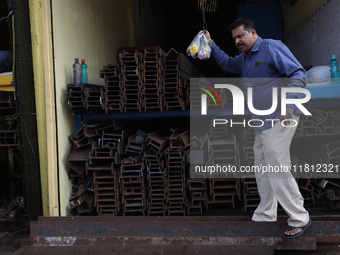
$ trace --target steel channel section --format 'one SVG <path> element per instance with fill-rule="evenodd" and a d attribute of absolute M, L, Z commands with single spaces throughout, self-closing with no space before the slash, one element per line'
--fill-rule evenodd
<path fill-rule="evenodd" d="M 134 253 L 153 255 L 153 254 L 176 255 L 180 254 L 193 255 L 209 253 L 214 252 L 220 253 L 226 255 L 241 254 L 264 255 L 270 255 L 274 254 L 273 247 L 266 245 L 248 245 L 244 246 L 234 245 L 221 245 L 217 246 L 201 245 L 159 245 L 155 246 L 143 245 L 120 245 L 116 246 L 110 245 L 112 246 L 66 246 L 60 247 L 56 246 L 48 247 L 24 247 L 14 254 L 19 255 L 23 254 L 28 255 L 43 255 L 47 254 L 51 255 L 60 254 L 80 254 L 84 255 L 103 254 L 125 255 L 136 254 Z"/>
<path fill-rule="evenodd" d="M 233 221 L 231 217 L 199 217 L 201 220 L 196 217 L 151 217 L 109 217 L 105 219 L 102 217 L 87 217 L 88 219 L 65 218 L 53 219 L 46 219 L 31 223 L 31 237 L 33 242 L 40 242 L 42 238 L 54 236 L 59 237 L 74 237 L 80 242 L 92 239 L 93 245 L 93 237 L 98 238 L 98 242 L 104 241 L 104 237 L 107 239 L 112 239 L 125 237 L 125 240 L 133 240 L 137 242 L 140 240 L 154 240 L 152 237 L 184 244 L 189 244 L 193 242 L 198 245 L 205 240 L 210 240 L 212 244 L 220 244 L 237 240 L 243 240 L 242 244 L 250 244 L 255 240 L 267 240 L 267 242 L 279 243 L 283 242 L 281 238 L 281 233 L 287 228 L 286 221 L 270 222 L 272 223 L 244 221 L 239 217 L 240 221 Z M 312 224 L 304 234 L 304 238 L 314 239 L 317 242 L 340 242 L 340 225 L 339 221 L 318 221 L 315 218 Z M 337 218 L 333 217 L 334 220 L 340 220 Z M 302 249 L 308 249 L 307 246 Z M 90 243 L 82 243 L 85 245 Z"/>
<path fill-rule="evenodd" d="M 220 237 L 231 238 L 229 236 L 236 236 L 241 244 L 245 244 L 248 242 L 242 242 L 246 240 L 251 240 L 252 244 L 257 237 L 258 241 L 258 244 L 264 244 L 262 238 L 261 241 L 259 236 L 258 238 L 258 232 L 255 228 L 263 228 L 265 234 L 269 232 L 264 230 L 271 230 L 272 229 L 267 229 L 266 225 L 262 225 L 258 226 L 257 223 L 252 223 L 249 226 L 249 222 L 240 221 L 236 223 L 241 223 L 241 229 L 250 228 L 250 230 L 246 233 L 252 233 L 252 229 L 255 234 L 250 234 L 251 238 L 245 238 L 236 230 L 234 225 L 232 225 L 233 222 L 224 223 L 223 225 L 229 232 L 225 233 L 218 228 L 220 223 L 211 222 L 209 219 L 203 223 L 213 224 L 209 228 L 209 230 L 213 229 L 212 233 L 208 234 L 208 239 L 204 238 L 206 237 L 199 236 L 203 233 L 207 233 L 200 230 L 207 231 L 207 226 L 201 222 L 197 225 L 193 222 L 192 224 L 188 221 L 185 222 L 184 227 L 182 223 L 183 230 L 173 223 L 178 221 L 159 221 L 157 220 L 153 222 L 144 221 L 137 222 L 137 228 L 143 232 L 144 232 L 145 228 L 152 233 L 147 232 L 152 236 L 160 236 L 158 235 L 164 236 L 164 232 L 160 229 L 164 228 L 168 234 L 166 237 L 162 237 L 163 242 L 169 244 L 167 243 L 176 244 L 181 243 L 181 245 L 193 244 L 194 240 L 189 237 L 205 239 L 205 241 L 210 240 L 211 242 L 211 236 L 215 238 L 217 232 L 219 239 Z M 121 221 L 116 221 L 116 225 L 112 226 L 109 224 L 111 227 L 115 227 L 115 232 L 110 232 L 111 229 L 105 229 L 105 227 L 101 226 L 98 220 L 99 226 L 97 230 L 101 233 L 107 232 L 106 236 L 107 236 L 117 241 L 117 245 L 119 243 L 119 239 L 118 235 L 129 237 L 125 240 L 128 244 L 131 239 L 131 242 L 136 243 L 136 240 L 144 240 L 140 243 L 145 245 L 145 240 L 149 240 L 151 244 L 155 239 L 152 237 L 148 239 L 144 237 L 144 233 L 142 234 L 143 238 L 139 239 L 135 237 L 131 238 L 130 239 L 130 235 L 134 235 L 133 228 L 136 229 L 135 222 L 132 224 L 124 224 L 130 221 Z M 305 246 L 307 244 L 315 248 L 315 244 L 316 240 L 323 241 L 327 240 L 331 242 L 335 240 L 339 241 L 339 233 L 335 231 L 328 225 L 335 224 L 337 229 L 339 228 L 336 222 L 327 222 L 322 228 L 321 235 L 319 231 L 315 236 L 317 237 L 311 237 L 307 235 L 300 244 L 300 248 Z M 337 132 L 332 126 L 324 126 L 327 124 L 326 120 L 328 115 L 323 113 L 324 112 L 319 112 L 316 120 L 311 120 L 306 122 L 307 124 L 302 126 L 305 128 L 312 128 L 312 130 L 308 129 L 305 131 L 307 135 L 313 135 L 321 133 L 326 131 L 321 131 L 323 127 L 328 133 Z M 281 239 L 275 233 L 273 238 L 265 238 L 268 242 L 276 245 L 276 247 L 282 248 L 279 243 Z M 215 243 L 222 245 L 229 241 L 226 239 L 220 240 Z M 158 149 L 162 146 L 156 143 L 157 144 L 150 144 Z M 279 226 L 284 228 L 284 223 L 278 222 Z M 179 72 L 179 76 L 187 78 L 185 75 Z M 85 241 L 87 237 L 81 236 L 80 239 Z M 85 230 L 89 227 L 86 222 L 84 225 Z M 93 233 L 97 234 L 97 232 L 91 228 L 90 229 Z M 64 234 L 69 232 L 69 230 L 64 229 Z M 105 239 L 100 240 L 98 238 L 98 244 Z M 186 240 L 180 239 L 184 235 Z M 239 147 L 235 145 L 235 149 L 239 150 L 238 149 Z M 201 234 L 198 236 L 193 233 L 199 233 Z M 177 158 L 174 155 L 173 158 L 176 161 Z M 332 234 L 326 234 L 333 230 Z M 176 201 L 174 201 L 173 205 L 176 205 Z M 194 208 L 194 204 L 191 200 L 193 208 Z M 138 226 L 139 223 L 144 226 Z M 317 224 L 321 224 L 320 222 L 316 222 Z M 240 241 L 243 237 L 244 239 L 243 241 Z M 316 225 L 314 221 L 313 226 Z M 170 183 L 167 185 L 170 187 Z M 183 198 L 185 200 L 185 194 Z M 171 224 L 165 224 L 169 222 Z M 99 236 L 103 236 L 100 233 Z M 235 243 L 235 239 L 231 239 L 233 240 Z M 169 61 L 174 61 L 173 59 Z M 218 132 L 216 134 L 218 137 Z M 255 224 L 257 226 L 252 226 Z M 280 231 L 276 233 L 281 233 Z M 199 228 L 199 231 L 196 229 Z M 212 235 L 213 232 L 215 235 Z M 173 55 L 170 57 L 174 57 Z M 179 239 L 176 237 L 180 237 Z M 172 234 L 170 233 L 175 232 Z M 81 228 L 81 226 L 78 227 Z M 174 229 L 171 228 L 174 227 Z"/>
<path fill-rule="evenodd" d="M 0 98 L 0 114 L 3 115 L 11 115 L 15 113 L 15 107 L 14 109 L 15 103 L 14 96 L 14 92 L 11 92 L 1 91 Z"/>

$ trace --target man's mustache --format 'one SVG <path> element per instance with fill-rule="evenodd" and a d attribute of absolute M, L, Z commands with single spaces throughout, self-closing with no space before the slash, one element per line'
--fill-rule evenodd
<path fill-rule="evenodd" d="M 241 42 L 240 41 L 237 45 L 237 47 L 239 47 L 245 44 Z"/>

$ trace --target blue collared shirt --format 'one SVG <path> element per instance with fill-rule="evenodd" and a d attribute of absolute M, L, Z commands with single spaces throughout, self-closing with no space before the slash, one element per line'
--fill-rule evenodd
<path fill-rule="evenodd" d="M 249 54 L 244 52 L 234 58 L 229 56 L 224 52 L 214 43 L 211 45 L 212 51 L 212 56 L 220 67 L 225 71 L 232 73 L 236 73 L 241 74 L 243 78 L 247 78 L 244 83 L 245 87 L 253 87 L 253 105 L 256 110 L 266 110 L 271 108 L 272 104 L 272 87 L 278 87 L 278 104 L 276 110 L 271 114 L 266 116 L 262 116 L 251 114 L 252 119 L 259 119 L 263 120 L 263 126 L 254 128 L 254 133 L 270 128 L 280 119 L 281 111 L 281 87 L 286 87 L 305 88 L 307 74 L 305 70 L 287 47 L 282 41 L 269 39 L 263 39 L 259 37 Z M 288 93 L 286 98 L 300 98 L 302 94 L 296 93 Z M 286 104 L 293 109 L 293 114 L 301 114 L 300 109 L 294 105 Z M 253 78 L 266 78 L 265 84 L 262 80 Z M 264 121 L 267 119 L 277 119 L 273 122 L 269 121 Z M 275 79 L 277 78 L 290 78 L 288 79 Z M 288 80 L 284 84 L 283 80 Z M 251 124 L 255 126 L 260 124 Z"/>

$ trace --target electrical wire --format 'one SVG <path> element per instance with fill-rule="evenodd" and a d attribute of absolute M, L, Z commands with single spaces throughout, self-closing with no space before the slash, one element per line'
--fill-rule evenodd
<path fill-rule="evenodd" d="M 12 10 L 6 17 L 2 17 L 0 20 L 1 21 L 4 19 L 8 19 L 13 12 Z"/>
<path fill-rule="evenodd" d="M 201 0 L 201 8 L 202 12 L 203 26 L 203 30 L 207 30 L 207 24 L 205 18 L 205 12 L 203 11 L 205 11 L 203 3 L 203 0 Z"/>

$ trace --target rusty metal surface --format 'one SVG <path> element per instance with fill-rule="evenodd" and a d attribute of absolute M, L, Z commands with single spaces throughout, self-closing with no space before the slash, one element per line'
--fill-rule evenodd
<path fill-rule="evenodd" d="M 170 133 L 169 131 L 160 130 L 160 131 L 153 132 L 149 134 L 146 140 L 148 143 L 148 145 L 150 145 L 156 148 L 158 150 L 155 152 L 159 152 L 160 151 L 162 147 L 166 146 L 168 142 L 168 138 L 166 137 L 169 137 Z"/>
<path fill-rule="evenodd" d="M 160 236 L 174 240 L 179 237 L 184 242 L 197 241 L 197 237 L 218 238 L 215 240 L 218 244 L 218 240 L 238 237 L 245 238 L 276 239 L 281 241 L 281 234 L 287 227 L 286 221 L 271 222 L 234 221 L 220 220 L 224 217 L 218 217 L 218 221 L 213 217 L 203 217 L 205 220 L 200 220 L 200 217 L 186 217 L 187 221 L 173 219 L 177 217 L 172 217 L 172 220 L 162 220 L 157 217 L 150 216 L 146 218 L 134 217 L 125 217 L 130 219 L 126 221 L 122 221 L 123 217 L 119 221 L 109 217 L 106 221 L 97 219 L 84 221 L 62 221 L 62 218 L 56 221 L 40 221 L 31 223 L 31 236 L 32 242 L 41 242 L 40 238 L 52 236 L 64 237 L 68 236 L 85 240 L 94 237 L 123 237 L 136 236 L 141 237 Z M 317 242 L 339 242 L 340 238 L 340 225 L 339 221 L 313 221 L 312 225 L 306 230 L 303 237 L 308 238 L 315 238 Z"/>
<path fill-rule="evenodd" d="M 311 109 L 307 109 L 311 112 L 312 116 L 305 116 L 300 120 L 298 128 L 302 130 L 295 134 L 295 136 L 321 136 L 334 135 L 339 134 L 340 114 L 336 111 L 324 111 L 316 109 Z"/>
<path fill-rule="evenodd" d="M 66 98 L 69 107 L 75 114 L 92 113 L 121 113 L 140 112 L 185 110 L 189 108 L 189 102 L 190 98 L 188 90 L 187 81 L 192 77 L 201 77 L 200 72 L 183 53 L 179 53 L 172 49 L 167 53 L 162 50 L 159 46 L 151 47 L 128 47 L 120 48 L 119 55 L 119 60 L 117 65 L 104 65 L 102 70 L 99 70 L 99 77 L 104 79 L 105 87 L 90 84 L 79 87 L 68 84 L 67 89 Z"/>
<path fill-rule="evenodd" d="M 91 84 L 84 84 L 81 86 L 75 86 L 72 84 L 67 84 L 67 92 L 65 95 L 69 108 L 72 110 L 74 114 L 93 113 L 99 112 L 103 112 L 102 101 L 102 96 L 103 86 L 99 85 Z"/>
<path fill-rule="evenodd" d="M 15 120 L 12 120 L 12 121 L 11 125 L 7 125 L 3 124 L 0 125 L 0 147 L 7 147 L 7 146 L 11 147 L 15 147 L 19 146 L 19 142 L 20 144 L 18 133 L 19 135 L 19 125 L 18 127 Z"/>
<path fill-rule="evenodd" d="M 119 185 L 111 185 L 121 191 L 120 198 L 108 191 L 111 201 L 98 196 L 94 196 L 94 203 L 97 207 L 98 214 L 118 215 L 153 215 L 166 216 L 202 215 L 207 210 L 211 210 L 216 207 L 234 209 L 235 204 L 242 204 L 244 211 L 255 209 L 259 202 L 255 180 L 249 181 L 249 176 L 241 181 L 237 179 L 218 179 L 222 177 L 214 176 L 207 182 L 205 187 L 195 188 L 186 173 L 190 151 L 185 151 L 185 147 L 200 148 L 203 155 L 206 153 L 213 162 L 217 160 L 228 160 L 229 164 L 240 166 L 241 154 L 250 161 L 254 157 L 250 144 L 254 139 L 254 135 L 251 130 L 239 129 L 240 133 L 236 135 L 222 128 L 211 129 L 210 136 L 206 135 L 199 137 L 195 135 L 190 139 L 188 130 L 177 127 L 148 134 L 140 130 L 136 132 L 129 129 L 124 129 L 125 123 L 120 122 L 97 124 L 83 122 L 83 129 L 77 133 L 78 145 L 81 146 L 83 140 L 95 139 L 90 142 L 90 150 L 86 152 L 87 157 L 75 157 L 75 161 L 68 162 L 71 168 L 70 177 L 77 178 L 83 178 L 82 173 L 91 175 L 95 172 L 110 175 L 119 170 Z M 325 204 L 336 210 L 340 207 L 340 200 L 331 182 L 326 187 L 313 180 L 305 180 L 307 176 L 295 176 L 299 184 L 301 192 L 304 197 L 306 206 Z M 340 151 L 340 142 L 327 142 L 319 146 L 329 159 L 336 158 Z M 72 208 L 83 205 L 83 198 L 78 195 Z M 292 163 L 296 165 L 304 162 L 292 156 Z M 92 209 L 88 208 L 77 208 L 78 213 Z M 72 137 L 72 143 L 71 150 L 75 146 Z M 103 208 L 109 208 L 106 214 Z"/>
<path fill-rule="evenodd" d="M 68 162 L 77 161 L 87 161 L 88 159 L 89 154 L 91 150 L 91 146 L 90 145 L 78 148 L 77 148 L 72 144 L 71 143 L 70 149 L 68 153 Z"/>
<path fill-rule="evenodd" d="M 247 212 L 247 208 L 251 208 L 251 210 L 255 210 L 260 202 L 260 198 L 258 192 L 256 181 L 255 179 L 247 178 L 245 178 L 242 184 L 243 192 L 243 202 L 244 206 L 243 208 L 244 212 Z"/>
<path fill-rule="evenodd" d="M 120 68 L 119 65 L 114 66 L 110 65 L 106 65 L 108 66 L 103 66 L 103 70 L 100 70 L 100 78 L 104 78 L 105 84 L 105 89 L 103 95 L 104 100 L 103 103 L 103 108 L 105 109 L 105 113 L 112 113 L 117 112 L 121 113 L 122 111 L 122 100 L 123 94 L 121 76 L 119 72 Z"/>
<path fill-rule="evenodd" d="M 104 221 L 114 221 L 112 222 L 119 221 L 149 221 L 157 218 L 157 221 L 194 221 L 198 222 L 205 221 L 230 221 L 234 222 L 241 221 L 251 221 L 252 216 L 238 216 L 211 216 L 201 217 L 191 216 L 177 217 L 173 216 L 161 217 L 143 217 L 139 216 L 123 217 L 103 217 L 99 216 L 79 217 L 70 216 L 60 217 L 45 217 L 41 216 L 37 218 L 39 222 L 81 222 Z M 313 221 L 328 222 L 336 222 L 340 221 L 340 216 L 336 215 L 312 215 L 310 216 Z M 286 216 L 278 216 L 278 222 L 284 222 L 289 218 Z"/>
<path fill-rule="evenodd" d="M 105 247 L 105 249 L 115 247 L 130 247 L 134 250 L 143 246 L 149 247 L 151 250 L 163 246 L 164 251 L 184 247 L 198 248 L 204 246 L 211 250 L 213 246 L 215 249 L 220 250 L 222 247 L 234 252 L 240 251 L 240 252 L 244 251 L 244 246 L 251 246 L 253 251 L 255 247 L 259 247 L 261 251 L 266 250 L 315 250 L 316 246 L 315 238 L 311 237 L 304 237 L 297 239 L 287 241 L 280 238 L 274 237 L 207 237 L 203 236 L 191 237 L 162 237 L 158 236 L 152 237 L 138 237 L 131 235 L 133 236 L 115 237 L 91 237 L 91 246 L 87 244 L 90 242 L 87 239 L 67 237 L 43 238 L 35 239 L 38 241 L 32 243 L 34 247 L 43 247 L 56 246 L 71 247 L 84 246 L 88 248 L 98 245 Z"/>
<path fill-rule="evenodd" d="M 187 182 L 187 187 L 189 191 L 188 194 L 188 198 L 186 202 L 187 215 L 202 215 L 203 211 L 203 210 L 207 205 L 207 180 L 203 179 L 188 179 Z"/>
<path fill-rule="evenodd" d="M 167 205 L 168 216 L 176 215 L 185 216 L 187 212 L 187 207 L 188 196 L 186 190 L 186 183 L 187 177 L 185 172 L 186 164 L 183 149 L 185 145 L 182 138 L 189 131 L 185 131 L 178 129 L 176 127 L 172 129 L 172 133 L 169 142 L 169 146 L 166 150 L 166 164 L 165 173 L 167 177 L 167 196 L 166 198 L 168 207 Z"/>
<path fill-rule="evenodd" d="M 10 115 L 14 114 L 16 110 L 15 107 L 14 92 L 12 92 L 0 91 L 0 115 Z"/>
<path fill-rule="evenodd" d="M 119 60 L 121 69 L 120 71 L 122 74 L 122 88 L 124 95 L 122 105 L 122 112 L 126 113 L 127 112 L 142 112 L 142 104 L 141 100 L 142 96 L 141 83 L 142 78 L 140 66 L 142 62 L 143 52 L 136 50 L 131 50 L 129 51 L 124 51 L 121 53 L 119 53 Z"/>
<path fill-rule="evenodd" d="M 93 173 L 94 185 L 94 192 L 95 204 L 97 211 L 99 215 L 107 215 L 116 216 L 120 212 L 121 208 L 121 195 L 119 185 L 119 180 L 118 171 L 116 171 L 112 174 L 97 173 L 97 172 Z"/>
<path fill-rule="evenodd" d="M 164 69 L 163 98 L 166 111 L 167 110 L 185 110 L 188 105 L 188 99 L 186 91 L 188 89 L 186 81 L 193 77 L 198 77 L 200 76 L 199 72 L 185 56 L 181 53 L 179 53 L 173 49 L 171 49 L 165 58 L 164 65 Z"/>
<path fill-rule="evenodd" d="M 163 80 L 163 63 L 165 55 L 165 52 L 161 51 L 157 52 L 151 52 L 145 49 L 144 48 L 143 64 L 141 69 L 142 73 L 142 92 L 143 94 L 142 105 L 145 112 L 150 111 L 163 111 L 162 93 L 160 84 L 162 84 Z"/>
<path fill-rule="evenodd" d="M 245 246 L 233 245 L 217 245 L 215 246 L 209 245 L 153 245 L 153 246 L 140 244 L 142 245 L 118 245 L 96 246 L 68 246 L 60 247 L 56 246 L 52 247 L 25 247 L 13 254 L 18 255 L 24 254 L 29 255 L 43 255 L 47 254 L 54 255 L 64 254 L 62 255 L 73 254 L 91 255 L 110 254 L 120 255 L 141 254 L 146 254 L 151 255 L 155 254 L 174 255 L 194 255 L 214 252 L 226 255 L 242 254 L 263 255 L 263 254 L 270 255 L 274 254 L 274 250 L 272 246 L 264 245 L 249 245 Z"/>

